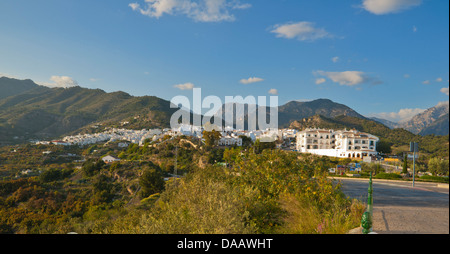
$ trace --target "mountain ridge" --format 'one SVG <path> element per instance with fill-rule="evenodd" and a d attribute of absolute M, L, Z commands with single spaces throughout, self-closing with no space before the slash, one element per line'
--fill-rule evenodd
<path fill-rule="evenodd" d="M 402 128 L 407 130 L 415 134 L 424 135 L 428 135 L 432 134 L 437 135 L 449 135 L 449 102 L 447 101 L 445 102 L 440 102 L 435 106 L 428 109 L 421 113 L 420 113 L 405 121 L 398 122 L 394 122 L 384 119 L 373 117 L 369 118 L 375 121 L 379 122 L 387 126 L 392 129 L 398 128 Z"/>
<path fill-rule="evenodd" d="M 68 88 L 49 88 L 31 84 L 27 89 L 20 88 L 15 90 L 10 87 L 11 82 L 3 82 L 11 80 L 3 78 L 0 87 L 10 89 L 12 95 L 0 100 L 0 142 L 9 143 L 14 140 L 23 141 L 31 139 L 54 138 L 85 129 L 89 126 L 99 124 L 107 124 L 116 125 L 121 122 L 130 122 L 129 128 L 138 128 L 144 125 L 148 128 L 165 127 L 169 125 L 171 116 L 177 109 L 170 107 L 170 102 L 153 96 L 134 97 L 124 92 L 118 92 L 108 93 L 100 89 L 90 89 L 77 86 Z M 21 83 L 15 81 L 11 83 Z"/>
<path fill-rule="evenodd" d="M 131 128 L 135 129 L 164 128 L 170 128 L 170 117 L 179 109 L 170 107 L 169 101 L 153 96 L 133 96 L 125 92 L 120 91 L 108 93 L 100 89 L 90 89 L 77 86 L 68 88 L 52 88 L 41 86 L 30 80 L 18 80 L 2 77 L 0 81 L 0 94 L 4 95 L 0 100 L 0 143 L 25 142 L 31 139 L 40 139 L 55 138 L 70 134 L 95 132 L 98 126 Z M 354 118 L 372 122 L 375 120 L 367 118 L 345 105 L 321 98 L 313 101 L 291 101 L 278 107 L 279 128 L 288 128 L 295 122 L 318 115 L 331 119 L 337 119 L 344 116 L 349 121 Z M 266 107 L 266 119 L 270 118 L 270 108 Z M 248 112 L 244 112 L 244 121 L 248 121 Z M 442 128 L 437 123 L 433 128 Z M 256 107 L 257 112 L 264 107 Z M 446 124 L 442 119 L 439 124 Z M 433 132 L 432 127 L 428 132 Z"/>

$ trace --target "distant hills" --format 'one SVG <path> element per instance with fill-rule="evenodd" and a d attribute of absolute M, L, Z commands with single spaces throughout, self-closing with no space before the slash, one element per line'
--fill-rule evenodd
<path fill-rule="evenodd" d="M 440 103 L 436 106 L 429 109 L 424 112 L 419 114 L 415 116 L 410 120 L 404 123 L 400 123 L 400 127 L 410 131 L 413 133 L 423 135 L 431 134 L 442 135 L 448 135 L 449 131 L 449 103 L 447 102 L 445 103 Z"/>
<path fill-rule="evenodd" d="M 281 128 L 287 128 L 295 121 L 317 115 L 320 115 L 328 118 L 332 118 L 343 115 L 366 119 L 366 118 L 347 106 L 332 101 L 328 99 L 319 99 L 305 102 L 295 101 L 291 101 L 283 105 L 278 107 L 278 126 Z M 245 126 L 247 126 L 248 116 L 247 105 L 242 113 L 240 110 L 244 107 L 234 107 L 236 103 L 223 104 L 221 111 L 220 109 L 216 114 L 225 120 L 225 112 L 233 112 L 237 115 L 244 115 Z M 266 107 L 266 119 L 270 119 L 270 107 Z M 264 111 L 264 107 L 258 106 L 260 107 L 255 107 L 257 113 Z M 231 123 L 226 123 L 231 126 Z"/>
<path fill-rule="evenodd" d="M 334 118 L 338 116 L 347 116 L 359 118 L 366 119 L 366 118 L 358 113 L 354 110 L 345 105 L 334 102 L 328 99 L 319 99 L 315 100 L 306 102 L 292 101 L 284 105 L 279 107 L 279 125 L 282 127 L 286 127 L 290 126 L 292 122 L 305 118 L 313 116 L 318 115 L 329 118 Z"/>
<path fill-rule="evenodd" d="M 170 128 L 170 118 L 177 108 L 170 108 L 170 102 L 153 96 L 136 97 L 123 92 L 108 93 L 99 89 L 89 89 L 80 87 L 62 88 L 51 88 L 39 85 L 30 80 L 20 80 L 3 77 L 0 80 L 0 144 L 22 143 L 34 139 L 52 139 L 76 133 L 88 133 L 98 131 L 98 128 L 111 127 L 119 127 L 136 129 L 151 128 Z M 396 139 L 397 132 L 406 132 L 415 135 L 407 131 L 396 129 L 395 123 L 390 123 L 381 119 L 368 119 L 347 106 L 327 99 L 320 99 L 306 102 L 292 101 L 278 107 L 279 128 L 291 127 L 296 128 L 315 127 L 354 128 L 376 134 L 383 134 L 385 139 Z M 407 127 L 417 133 L 443 135 L 448 135 L 448 103 L 447 109 L 439 107 L 431 109 L 416 117 Z M 416 126 L 421 122 L 427 122 L 422 127 L 416 130 L 412 127 Z M 245 110 L 243 119 L 247 121 L 248 115 Z M 270 108 L 266 108 L 268 116 Z M 258 106 L 257 111 L 263 109 Z"/>
<path fill-rule="evenodd" d="M 2 77 L 0 81 L 0 92 L 1 96 L 0 103 L 0 143 L 7 143 L 25 141 L 32 139 L 40 139 L 53 138 L 79 131 L 88 132 L 100 125 L 114 125 L 118 126 L 125 125 L 130 128 L 161 128 L 170 126 L 170 118 L 177 109 L 170 108 L 170 102 L 153 96 L 134 97 L 124 92 L 107 93 L 99 89 L 89 89 L 80 87 L 62 88 L 51 88 L 40 86 L 29 80 L 18 80 Z"/>
<path fill-rule="evenodd" d="M 392 129 L 397 128 L 402 128 L 407 130 L 415 134 L 424 135 L 428 135 L 432 134 L 439 135 L 449 135 L 449 101 L 445 102 L 442 102 L 437 105 L 433 107 L 428 109 L 422 113 L 418 114 L 409 120 L 397 123 L 393 122 L 384 119 L 374 118 L 370 118 L 387 126 Z"/>
<path fill-rule="evenodd" d="M 0 77 L 0 100 L 8 97 L 11 96 L 17 95 L 30 90 L 43 88 L 45 88 L 36 84 L 31 80 L 21 80 L 13 79 L 5 77 Z"/>

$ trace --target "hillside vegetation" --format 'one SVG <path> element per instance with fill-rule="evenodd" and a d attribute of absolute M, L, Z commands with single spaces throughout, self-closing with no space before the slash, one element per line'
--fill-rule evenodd
<path fill-rule="evenodd" d="M 181 142 L 182 137 L 162 143 L 148 143 L 144 146 L 131 145 L 126 148 L 118 148 L 117 144 L 95 145 L 87 148 L 50 146 L 28 146 L 12 149 L 2 148 L 0 155 L 0 233 L 50 234 L 74 232 L 88 234 L 217 234 L 243 234 L 284 233 L 297 234 L 344 233 L 359 225 L 364 205 L 355 200 L 350 200 L 341 192 L 340 187 L 327 178 L 326 170 L 337 163 L 317 156 L 305 155 L 273 149 L 234 148 L 224 149 L 202 145 L 200 149 L 194 149 L 190 143 Z M 118 156 L 123 160 L 107 165 L 100 159 L 107 154 Z M 85 157 L 86 162 L 74 162 L 75 158 L 67 157 L 67 153 L 76 154 L 76 160 Z M 175 162 L 181 178 L 172 178 Z M 177 155 L 174 146 L 178 146 Z M 49 150 L 51 154 L 42 154 Z"/>
<path fill-rule="evenodd" d="M 19 89 L 16 94 L 0 100 L 0 143 L 11 143 L 26 142 L 30 139 L 36 139 L 55 138 L 75 132 L 88 131 L 92 125 L 119 126 L 123 122 L 128 122 L 126 128 L 164 128 L 169 126 L 171 116 L 177 109 L 170 108 L 170 102 L 151 96 L 135 97 L 123 92 L 108 93 L 99 89 L 90 89 L 78 87 L 66 88 L 49 88 L 30 83 L 27 90 Z"/>

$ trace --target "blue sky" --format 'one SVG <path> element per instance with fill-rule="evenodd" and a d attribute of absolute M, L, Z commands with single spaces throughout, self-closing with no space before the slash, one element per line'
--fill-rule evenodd
<path fill-rule="evenodd" d="M 121 90 L 137 96 L 152 95 L 168 100 L 178 95 L 192 96 L 192 87 L 202 88 L 202 96 L 215 95 L 223 99 L 227 96 L 263 96 L 278 95 L 280 105 L 292 100 L 308 100 L 327 98 L 346 105 L 365 115 L 376 116 L 399 121 L 448 99 L 449 75 L 449 2 L 444 0 L 191 0 L 130 0 L 104 1 L 68 0 L 1 0 L 0 5 L 0 75 L 32 80 L 50 86 L 68 86 L 76 84 L 89 88 L 99 88 L 109 92 Z"/>

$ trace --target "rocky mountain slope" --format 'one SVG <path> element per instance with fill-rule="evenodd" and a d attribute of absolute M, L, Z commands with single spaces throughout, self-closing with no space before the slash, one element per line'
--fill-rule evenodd
<path fill-rule="evenodd" d="M 411 120 L 404 122 L 399 123 L 398 127 L 403 128 L 415 134 L 428 135 L 426 134 L 445 135 L 449 135 L 449 105 L 448 101 L 440 103 L 436 106 L 429 109 L 424 112 L 414 116 Z"/>

